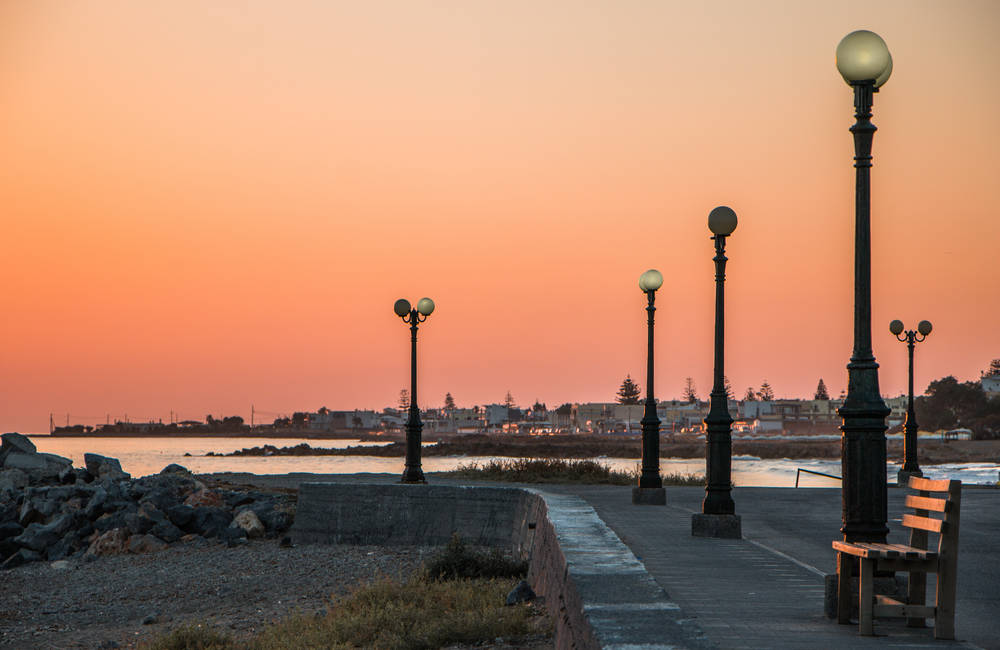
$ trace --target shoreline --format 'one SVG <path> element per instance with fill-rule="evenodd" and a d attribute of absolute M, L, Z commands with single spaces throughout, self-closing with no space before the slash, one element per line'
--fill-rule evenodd
<path fill-rule="evenodd" d="M 422 448 L 422 457 L 486 456 L 520 458 L 597 459 L 602 457 L 640 459 L 642 455 L 641 436 L 614 437 L 589 435 L 533 437 L 518 437 L 507 435 L 470 434 Z M 751 456 L 763 459 L 835 459 L 840 457 L 842 443 L 838 440 L 769 440 L 733 440 L 732 457 Z M 970 441 L 955 441 L 923 440 L 918 447 L 919 463 L 932 465 L 979 462 L 1000 463 L 1000 440 Z M 279 448 L 272 445 L 248 448 L 224 454 L 210 453 L 212 457 L 333 456 L 405 457 L 405 442 L 387 440 L 385 446 L 355 446 L 339 449 L 315 447 L 306 444 Z M 699 459 L 705 457 L 705 442 L 696 440 L 679 442 L 661 435 L 660 458 Z M 888 461 L 901 461 L 903 456 L 903 441 L 889 440 L 887 447 Z"/>

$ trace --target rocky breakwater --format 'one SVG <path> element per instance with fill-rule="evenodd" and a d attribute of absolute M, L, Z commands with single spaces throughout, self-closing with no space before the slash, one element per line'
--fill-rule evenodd
<path fill-rule="evenodd" d="M 55 561 L 77 558 L 86 560 L 109 554 L 154 552 L 174 543 L 218 541 L 233 546 L 246 543 L 250 538 L 278 536 L 291 526 L 294 515 L 294 497 L 249 490 L 211 489 L 178 464 L 167 465 L 159 474 L 135 479 L 123 471 L 117 459 L 85 453 L 85 468 L 74 468 L 70 459 L 38 452 L 29 438 L 17 433 L 5 433 L 0 448 L 0 569 L 9 569 L 32 561 Z"/>

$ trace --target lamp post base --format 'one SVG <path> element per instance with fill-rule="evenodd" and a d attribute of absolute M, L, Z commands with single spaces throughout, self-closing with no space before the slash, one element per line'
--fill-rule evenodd
<path fill-rule="evenodd" d="M 418 469 L 414 470 L 406 469 L 403 474 L 400 482 L 404 484 L 426 484 L 427 482 L 422 470 Z"/>
<path fill-rule="evenodd" d="M 632 487 L 632 505 L 666 505 L 666 499 L 665 488 L 661 487 L 655 488 Z"/>
<path fill-rule="evenodd" d="M 729 514 L 715 514 L 693 513 L 692 518 L 692 536 L 731 539 L 742 539 L 741 524 L 741 515 Z"/>
<path fill-rule="evenodd" d="M 907 487 L 910 476 L 921 477 L 924 475 L 920 469 L 915 470 L 908 470 L 900 469 L 897 474 L 897 487 Z"/>

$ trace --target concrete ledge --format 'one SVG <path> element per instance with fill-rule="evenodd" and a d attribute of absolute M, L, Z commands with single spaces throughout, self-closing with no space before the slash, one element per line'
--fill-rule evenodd
<path fill-rule="evenodd" d="M 297 511 L 291 533 L 294 543 L 331 543 L 369 545 L 444 545 L 456 533 L 471 544 L 509 548 L 521 533 L 515 530 L 515 514 L 523 508 L 524 491 L 505 488 L 427 485 L 423 484 L 375 484 L 303 483 L 299 488 Z"/>
<path fill-rule="evenodd" d="M 636 505 L 666 505 L 666 495 L 665 488 L 652 488 L 632 487 L 632 503 Z"/>
<path fill-rule="evenodd" d="M 693 513 L 692 518 L 692 536 L 699 537 L 723 538 L 730 539 L 742 539 L 741 520 L 740 515 L 730 514 L 713 514 Z"/>

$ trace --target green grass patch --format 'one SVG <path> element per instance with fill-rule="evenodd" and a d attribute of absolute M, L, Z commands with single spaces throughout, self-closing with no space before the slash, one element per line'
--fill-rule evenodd
<path fill-rule="evenodd" d="M 425 565 L 426 576 L 431 580 L 446 580 L 492 578 L 523 578 L 527 573 L 528 563 L 507 557 L 498 549 L 481 550 L 470 547 L 459 536 L 455 534 L 443 551 L 436 554 Z"/>
<path fill-rule="evenodd" d="M 139 646 L 147 650 L 230 650 L 238 647 L 229 636 L 218 631 L 205 624 L 189 624 L 174 630 L 150 642 Z"/>
<path fill-rule="evenodd" d="M 527 483 L 574 483 L 620 485 L 637 485 L 640 470 L 625 471 L 612 469 L 604 463 L 589 459 L 577 460 L 547 459 L 494 459 L 483 464 L 475 463 L 460 466 L 455 470 L 440 474 L 457 478 Z M 664 484 L 675 486 L 696 486 L 705 484 L 704 475 L 671 473 L 662 475 Z"/>

